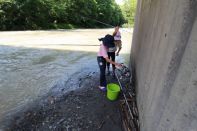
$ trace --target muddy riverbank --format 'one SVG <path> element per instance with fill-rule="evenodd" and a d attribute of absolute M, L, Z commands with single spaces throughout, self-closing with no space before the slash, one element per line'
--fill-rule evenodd
<path fill-rule="evenodd" d="M 48 95 L 39 100 L 27 109 L 23 111 L 19 112 L 7 120 L 4 129 L 7 130 L 14 130 L 12 131 L 21 130 L 38 130 L 42 131 L 55 130 L 79 131 L 88 130 L 100 130 L 105 131 L 109 130 L 122 131 L 120 114 L 119 109 L 119 105 L 118 101 L 110 102 L 106 97 L 106 93 L 99 90 L 97 86 L 99 82 L 98 72 L 89 72 L 88 75 L 78 76 L 81 74 L 75 74 L 75 77 L 67 82 L 66 86 L 78 86 L 79 89 L 66 92 L 62 89 L 55 87 L 53 89 Z M 108 76 L 108 82 L 117 82 L 110 76 Z M 79 81 L 74 85 L 69 85 L 73 82 L 70 81 Z"/>
<path fill-rule="evenodd" d="M 28 31 L 6 32 L 0 32 L 0 82 L 0 129 L 9 123 L 9 120 L 15 121 L 13 119 L 21 117 L 14 117 L 17 113 L 22 115 L 24 120 L 26 114 L 21 114 L 21 113 L 30 108 L 37 107 L 44 110 L 43 104 L 39 105 L 40 101 L 45 101 L 43 103 L 52 102 L 48 99 L 55 99 L 54 101 L 64 104 L 64 100 L 62 95 L 64 95 L 71 91 L 80 90 L 82 82 L 81 79 L 88 75 L 92 76 L 94 71 L 97 74 L 99 70 L 97 65 L 96 56 L 99 48 L 99 44 L 98 38 L 113 32 L 113 29 L 91 29 L 83 30 L 80 29 L 76 30 L 65 30 L 43 31 Z M 123 48 L 116 60 L 121 63 L 128 63 L 129 53 L 131 45 L 131 34 L 123 32 L 122 33 Z M 98 86 L 97 79 L 95 75 L 94 90 Z M 16 119 L 15 123 L 17 123 L 22 120 Z M 90 90 L 87 88 L 84 86 L 84 90 Z M 12 129 L 19 129 L 15 127 Z M 59 101 L 61 97 L 62 101 Z M 12 124 L 8 126 L 11 127 Z M 1 121 L 3 121 L 3 125 Z"/>

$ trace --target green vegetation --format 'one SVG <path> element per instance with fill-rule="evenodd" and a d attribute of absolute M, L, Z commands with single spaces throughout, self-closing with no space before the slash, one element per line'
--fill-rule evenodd
<path fill-rule="evenodd" d="M 135 11 L 136 13 L 137 0 L 124 0 L 124 4 L 121 6 L 122 12 L 124 16 L 124 17 L 126 20 L 125 24 L 122 26 L 127 27 L 133 27 L 134 25 Z"/>
<path fill-rule="evenodd" d="M 117 25 L 121 25 L 126 22 L 119 6 L 115 2 L 115 0 L 0 0 L 0 30 L 29 30 L 46 29 L 69 28 L 90 28 L 107 27 L 107 26 L 97 22 L 94 20 L 98 20 L 109 24 L 114 26 Z M 124 15 L 128 18 L 129 16 L 128 14 Z M 126 20 L 130 23 L 130 18 Z M 124 12 L 127 13 L 129 12 Z"/>

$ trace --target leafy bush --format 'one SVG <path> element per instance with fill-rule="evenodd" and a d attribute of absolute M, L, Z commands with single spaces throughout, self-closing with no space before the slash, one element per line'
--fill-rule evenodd
<path fill-rule="evenodd" d="M 119 6 L 115 2 L 114 0 L 0 0 L 0 30 L 24 30 L 28 29 L 33 30 L 40 29 L 69 28 L 73 28 L 77 27 L 84 28 L 109 27 L 106 25 L 104 25 L 95 20 L 98 20 L 107 23 L 114 26 L 117 25 L 121 25 L 126 22 Z"/>
<path fill-rule="evenodd" d="M 134 25 L 134 21 L 136 10 L 137 0 L 125 0 L 123 6 L 121 7 L 123 15 L 124 15 L 124 17 L 126 20 L 125 24 L 122 26 L 127 27 L 133 27 Z"/>

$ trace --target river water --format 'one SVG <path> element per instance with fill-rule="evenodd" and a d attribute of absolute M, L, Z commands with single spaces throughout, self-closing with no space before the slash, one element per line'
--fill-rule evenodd
<path fill-rule="evenodd" d="M 63 30 L 41 31 L 29 31 L 7 32 L 0 32 L 0 120 L 7 116 L 11 116 L 11 114 L 24 108 L 27 104 L 32 102 L 46 94 L 52 87 L 57 86 L 62 87 L 66 81 L 76 73 L 79 73 L 85 70 L 88 70 L 88 72 L 94 72 L 98 71 L 96 57 L 99 46 L 98 38 L 103 36 L 108 33 L 112 35 L 113 29 L 90 29 L 82 30 Z M 128 58 L 131 45 L 131 40 L 132 34 L 127 32 L 122 32 L 123 47 L 120 56 L 116 58 L 118 62 L 124 62 L 128 63 Z M 63 87 L 68 91 L 73 89 L 69 87 Z"/>

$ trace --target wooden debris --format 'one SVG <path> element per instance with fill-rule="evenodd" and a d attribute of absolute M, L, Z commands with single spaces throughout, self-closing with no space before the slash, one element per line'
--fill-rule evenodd
<path fill-rule="evenodd" d="M 101 129 L 105 122 L 104 119 L 100 124 L 98 128 L 99 129 Z"/>
<path fill-rule="evenodd" d="M 124 68 L 120 69 L 115 71 L 115 75 L 121 88 L 124 100 L 120 100 L 120 109 L 121 113 L 120 113 L 122 118 L 122 122 L 124 131 L 140 131 L 140 126 L 138 118 L 139 118 L 139 115 L 136 102 L 136 96 L 134 87 L 132 86 L 133 84 L 127 81 L 131 81 L 132 77 L 130 71 L 129 70 L 125 65 Z M 130 74 L 131 75 L 125 75 L 126 73 Z"/>

